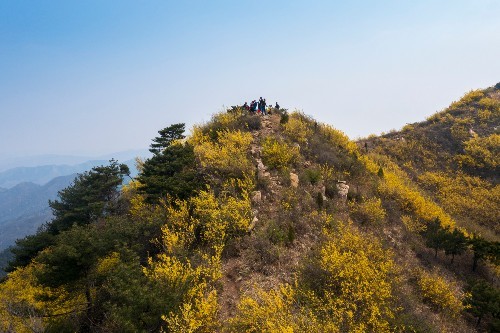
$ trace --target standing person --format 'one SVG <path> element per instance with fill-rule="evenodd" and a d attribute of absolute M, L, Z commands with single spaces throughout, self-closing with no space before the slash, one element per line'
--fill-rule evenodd
<path fill-rule="evenodd" d="M 263 103 L 262 97 L 260 97 L 258 103 L 258 107 L 259 113 L 262 113 L 262 101 Z"/>
<path fill-rule="evenodd" d="M 248 111 L 249 110 L 249 106 L 248 105 L 246 101 L 242 107 L 244 109 Z"/>
<path fill-rule="evenodd" d="M 256 113 L 257 111 L 257 104 L 256 100 L 253 100 L 251 104 L 251 109 L 252 113 Z"/>
<path fill-rule="evenodd" d="M 277 103 L 279 102 L 276 102 L 275 107 L 276 110 L 278 111 L 280 108 L 279 104 Z"/>
<path fill-rule="evenodd" d="M 265 98 L 264 100 L 261 96 L 260 99 L 260 110 L 263 115 L 265 115 Z"/>

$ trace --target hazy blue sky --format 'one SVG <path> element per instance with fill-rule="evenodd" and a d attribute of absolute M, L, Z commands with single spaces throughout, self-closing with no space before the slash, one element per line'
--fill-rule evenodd
<path fill-rule="evenodd" d="M 315 1 L 233 1 L 190 1 L 102 0 L 86 1 L 0 0 L 0 157 L 28 154 L 98 154 L 136 148 L 146 148 L 159 129 L 176 122 L 186 122 L 189 126 L 207 120 L 224 105 L 230 106 L 262 96 L 289 109 L 296 108 L 347 133 L 352 138 L 399 128 L 408 122 L 418 121 L 441 109 L 470 89 L 490 86 L 500 81 L 500 1 L 473 0 Z"/>

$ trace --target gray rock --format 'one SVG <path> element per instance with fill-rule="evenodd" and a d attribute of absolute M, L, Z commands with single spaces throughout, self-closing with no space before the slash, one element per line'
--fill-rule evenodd
<path fill-rule="evenodd" d="M 338 194 L 342 199 L 346 200 L 349 188 L 345 181 L 338 181 L 336 186 Z"/>
<path fill-rule="evenodd" d="M 259 221 L 257 217 L 255 216 L 250 224 L 248 228 L 248 232 L 252 231 L 255 227 L 257 222 Z"/>
<path fill-rule="evenodd" d="M 257 203 L 256 204 L 261 202 L 262 200 L 262 195 L 261 191 L 254 191 L 253 193 L 252 191 L 251 199 L 253 203 Z"/>

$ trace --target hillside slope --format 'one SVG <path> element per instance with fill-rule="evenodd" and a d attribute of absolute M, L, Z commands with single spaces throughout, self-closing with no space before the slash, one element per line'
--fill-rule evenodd
<path fill-rule="evenodd" d="M 486 239 L 471 234 L 466 219 L 443 204 L 417 179 L 427 170 L 425 165 L 410 166 L 411 158 L 393 153 L 379 142 L 399 140 L 375 138 L 360 147 L 341 132 L 302 113 L 273 110 L 271 115 L 260 116 L 235 107 L 213 116 L 210 122 L 195 127 L 189 137 L 184 137 L 184 124 L 175 124 L 159 131 L 152 144 L 153 156 L 139 166 L 139 176 L 119 192 L 118 165 L 92 170 L 66 191 L 56 208 L 56 217 L 44 230 L 18 244 L 12 271 L 0 286 L 0 329 L 20 332 L 38 330 L 65 332 L 358 332 L 496 332 L 500 323 L 496 306 L 500 301 L 498 282 L 499 246 L 494 232 Z M 495 185 L 495 178 L 483 162 L 479 180 Z M 473 178 L 471 172 L 457 169 L 452 170 Z M 118 177 L 104 183 L 111 171 Z M 437 164 L 430 172 L 443 172 Z M 85 193 L 85 203 L 80 201 L 80 193 Z"/>
<path fill-rule="evenodd" d="M 500 189 L 498 176 L 500 172 L 500 89 L 493 87 L 483 90 L 471 91 L 458 101 L 453 103 L 446 109 L 430 117 L 426 121 L 405 126 L 401 131 L 389 133 L 378 138 L 370 138 L 359 143 L 362 147 L 365 143 L 372 154 L 381 154 L 387 156 L 409 174 L 414 181 L 453 215 L 460 225 L 472 232 L 480 233 L 491 239 L 496 239 L 500 230 Z"/>

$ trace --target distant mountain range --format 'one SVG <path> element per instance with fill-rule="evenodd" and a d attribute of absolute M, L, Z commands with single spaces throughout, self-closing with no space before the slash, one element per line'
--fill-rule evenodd
<path fill-rule="evenodd" d="M 90 169 L 95 166 L 108 164 L 108 161 L 112 158 L 128 165 L 133 173 L 135 172 L 135 157 L 150 157 L 149 150 L 129 150 L 131 151 L 120 152 L 102 156 L 92 159 L 88 158 L 82 161 L 82 157 L 55 155 L 44 155 L 14 159 L 8 159 L 0 160 L 0 193 L 5 189 L 9 189 L 21 183 L 26 182 L 42 185 L 57 177 L 69 175 L 69 174 L 80 173 Z M 7 169 L 2 169 L 7 165 L 13 165 L 14 167 Z"/>
<path fill-rule="evenodd" d="M 123 161 L 132 159 L 138 156 L 143 157 L 148 157 L 152 154 L 146 149 L 138 149 L 134 150 L 130 150 L 112 153 L 99 156 L 83 156 L 61 155 L 50 154 L 31 156 L 14 157 L 0 158 L 0 172 L 6 171 L 6 170 L 19 167 L 34 167 L 50 165 L 75 165 L 84 163 L 88 161 L 102 160 L 107 161 L 113 158 L 119 161 Z"/>
<path fill-rule="evenodd" d="M 18 167 L 0 172 L 0 251 L 14 244 L 16 239 L 32 234 L 44 223 L 53 217 L 47 201 L 57 199 L 57 193 L 71 184 L 77 173 L 82 173 L 97 165 L 106 165 L 113 156 L 109 156 L 109 159 L 87 161 L 76 165 L 48 165 L 25 167 Z M 114 158 L 129 166 L 132 178 L 137 175 L 134 159 L 123 160 L 118 158 L 130 156 L 130 152 L 114 154 Z M 148 156 L 143 150 L 141 156 Z"/>
<path fill-rule="evenodd" d="M 57 177 L 83 172 L 89 170 L 93 167 L 108 164 L 108 160 L 94 160 L 75 165 L 47 165 L 32 167 L 19 167 L 0 172 L 0 188 L 8 189 L 22 183 L 27 182 L 42 185 Z M 131 169 L 132 174 L 136 174 L 135 163 L 134 159 L 119 162 L 127 164 Z"/>
<path fill-rule="evenodd" d="M 16 239 L 35 233 L 38 227 L 53 217 L 47 201 L 57 199 L 57 192 L 70 185 L 77 174 L 72 174 L 65 176 L 57 177 L 44 185 L 40 185 L 32 183 L 22 183 L 17 185 L 10 189 L 0 192 L 0 251 L 8 246 L 13 245 Z"/>

